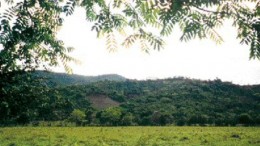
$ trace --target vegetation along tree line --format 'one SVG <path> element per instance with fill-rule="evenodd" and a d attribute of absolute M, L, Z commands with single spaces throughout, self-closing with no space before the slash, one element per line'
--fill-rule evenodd
<path fill-rule="evenodd" d="M 4 96 L 7 98 L 1 98 L 0 113 L 1 114 L 0 125 L 4 126 L 9 125 L 29 125 L 54 126 L 85 125 L 127 126 L 132 125 L 158 125 L 213 125 L 217 126 L 240 125 L 260 125 L 260 85 L 248 86 L 241 86 L 219 80 L 209 81 L 204 81 L 182 78 L 172 78 L 160 80 L 151 80 L 143 81 L 129 80 L 116 75 L 112 75 L 105 78 L 101 77 L 84 80 L 86 77 L 82 76 L 68 75 L 40 72 L 38 71 L 31 76 L 38 76 L 36 78 L 49 77 L 39 83 L 32 82 L 28 87 L 26 80 L 19 80 L 17 87 L 9 86 L 11 94 Z M 84 81 L 79 84 L 75 84 L 75 80 L 79 80 Z"/>

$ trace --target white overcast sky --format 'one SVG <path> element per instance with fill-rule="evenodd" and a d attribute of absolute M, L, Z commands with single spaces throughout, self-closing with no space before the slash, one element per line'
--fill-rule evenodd
<path fill-rule="evenodd" d="M 152 79 L 173 77 L 180 76 L 198 79 L 211 80 L 218 78 L 224 81 L 230 81 L 237 84 L 260 84 L 260 60 L 249 60 L 249 46 L 239 44 L 239 40 L 236 40 L 236 28 L 231 27 L 231 23 L 227 22 L 224 27 L 219 32 L 223 37 L 225 42 L 220 45 L 216 45 L 212 40 L 193 40 L 186 43 L 179 41 L 180 33 L 177 28 L 171 36 L 166 39 L 166 44 L 164 49 L 160 51 L 155 51 L 151 50 L 149 54 L 142 52 L 138 45 L 131 48 L 120 48 L 115 52 L 111 53 L 106 49 L 106 45 L 105 39 L 98 39 L 95 32 L 91 30 L 92 25 L 85 20 L 85 12 L 83 9 L 77 8 L 72 16 L 67 17 L 63 26 L 58 34 L 58 38 L 64 41 L 66 46 L 73 46 L 76 50 L 70 55 L 81 61 L 81 65 L 71 64 L 74 74 L 87 75 L 118 74 L 131 79 Z M 63 67 L 58 67 L 52 70 L 59 72 L 64 72 Z M 119 41 L 121 36 L 116 36 Z"/>
<path fill-rule="evenodd" d="M 249 60 L 249 46 L 239 44 L 239 40 L 236 40 L 236 29 L 231 27 L 231 23 L 227 22 L 224 29 L 218 30 L 223 37 L 225 42 L 220 45 L 216 45 L 212 40 L 193 40 L 187 43 L 179 41 L 180 33 L 181 32 L 176 29 L 171 36 L 166 39 L 166 45 L 164 49 L 160 51 L 155 51 L 151 50 L 149 54 L 142 52 L 138 45 L 131 48 L 120 48 L 115 52 L 110 52 L 106 49 L 105 40 L 96 38 L 96 32 L 91 31 L 91 25 L 85 21 L 85 13 L 83 9 L 77 8 L 73 16 L 66 18 L 64 25 L 58 34 L 58 37 L 64 41 L 66 46 L 72 46 L 76 49 L 71 55 L 81 61 L 81 65 L 72 64 L 73 74 L 89 75 L 118 74 L 131 79 L 148 79 L 165 78 L 179 76 L 206 80 L 219 78 L 224 81 L 230 81 L 237 84 L 260 84 L 260 60 Z M 53 70 L 60 72 L 65 71 L 60 67 Z"/>

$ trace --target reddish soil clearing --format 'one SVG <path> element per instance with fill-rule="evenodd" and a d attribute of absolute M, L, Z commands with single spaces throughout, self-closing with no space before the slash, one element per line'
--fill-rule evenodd
<path fill-rule="evenodd" d="M 93 107 L 100 109 L 104 109 L 110 107 L 119 106 L 120 104 L 119 102 L 115 101 L 104 95 L 95 95 L 93 96 L 89 96 L 87 97 L 93 105 Z"/>

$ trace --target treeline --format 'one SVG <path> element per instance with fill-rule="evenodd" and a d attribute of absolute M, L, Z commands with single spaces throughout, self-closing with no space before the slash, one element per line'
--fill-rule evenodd
<path fill-rule="evenodd" d="M 54 123 L 58 121 L 65 127 L 68 123 L 75 123 L 78 125 L 107 125 L 111 126 L 124 125 L 124 126 L 131 125 L 217 125 L 222 126 L 243 124 L 241 125 L 260 125 L 260 86 L 241 86 L 219 80 L 209 81 L 204 81 L 181 78 L 175 78 L 159 80 L 135 81 L 137 80 L 115 81 L 100 81 L 85 85 L 59 86 L 51 87 L 43 81 L 47 78 L 23 74 L 19 76 L 11 77 L 7 80 L 1 79 L 1 86 L 0 123 L 2 126 L 11 125 L 22 125 L 27 124 L 40 125 L 40 123 Z M 102 105 L 107 103 L 101 103 L 106 97 L 118 103 L 110 106 Z M 96 98 L 100 98 L 97 103 L 94 103 Z M 94 104 L 100 104 L 98 109 Z"/>

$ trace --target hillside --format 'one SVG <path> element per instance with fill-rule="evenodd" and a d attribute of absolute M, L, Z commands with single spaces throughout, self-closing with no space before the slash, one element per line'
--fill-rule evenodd
<path fill-rule="evenodd" d="M 134 81 L 128 80 L 124 82 L 99 82 L 86 86 L 71 86 L 69 91 L 67 88 L 60 89 L 60 93 L 65 96 L 74 94 L 70 92 L 84 93 L 86 95 L 81 97 L 83 98 L 89 95 L 102 95 L 107 96 L 116 101 L 121 102 L 120 107 L 124 112 L 129 113 L 134 117 L 135 121 L 133 121 L 139 125 L 157 125 L 174 123 L 179 125 L 194 124 L 200 124 L 233 125 L 240 123 L 242 124 L 249 123 L 260 122 L 260 86 L 241 86 L 226 82 L 221 82 L 220 80 L 210 81 L 204 81 L 181 78 L 172 78 L 174 79 L 139 81 Z M 70 95 L 66 98 L 71 98 Z"/>
<path fill-rule="evenodd" d="M 221 80 L 205 81 L 183 78 L 171 78 L 167 79 L 139 81 L 135 80 L 128 80 L 122 77 L 113 75 L 117 80 L 106 80 L 96 81 L 102 77 L 96 77 L 95 83 L 93 79 L 87 81 L 87 78 L 83 76 L 67 76 L 63 74 L 51 74 L 47 82 L 55 82 L 56 86 L 38 86 L 42 84 L 34 85 L 35 90 L 27 90 L 26 86 L 19 84 L 21 89 L 13 95 L 9 94 L 10 98 L 6 98 L 4 102 L 0 105 L 1 115 L 0 123 L 4 125 L 12 123 L 22 124 L 40 121 L 72 121 L 82 125 L 192 125 L 196 124 L 203 125 L 235 125 L 239 124 L 248 125 L 260 125 L 260 85 L 248 86 L 242 86 L 233 84 L 229 82 L 222 82 Z M 86 81 L 77 82 L 81 79 Z"/>

